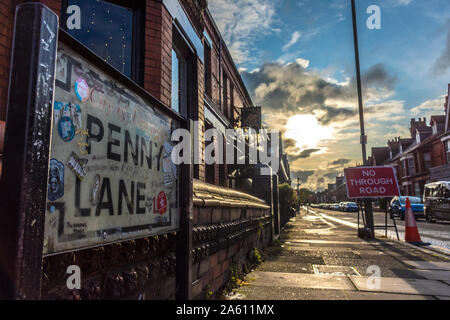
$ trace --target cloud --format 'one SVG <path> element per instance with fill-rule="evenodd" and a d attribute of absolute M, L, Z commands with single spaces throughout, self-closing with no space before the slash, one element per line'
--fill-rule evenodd
<path fill-rule="evenodd" d="M 441 115 L 445 113 L 444 107 L 445 99 L 445 95 L 443 95 L 435 99 L 433 99 L 427 100 L 422 103 L 419 105 L 410 109 L 410 113 L 411 117 L 425 117 L 429 120 L 431 115 Z"/>
<path fill-rule="evenodd" d="M 311 189 L 312 190 L 322 190 L 327 188 L 329 183 L 335 183 L 335 178 L 343 175 L 343 168 L 348 167 L 352 161 L 351 159 L 344 158 L 340 158 L 330 162 L 316 170 L 305 171 L 309 173 L 306 180 L 302 183 L 302 187 Z"/>
<path fill-rule="evenodd" d="M 298 170 L 300 171 L 292 172 L 291 171 L 291 176 L 294 184 L 298 183 L 297 182 L 297 176 L 299 179 L 300 183 L 304 183 L 307 182 L 309 176 L 310 176 L 314 174 L 314 170 Z"/>
<path fill-rule="evenodd" d="M 330 163 L 330 167 L 338 167 L 346 165 L 352 161 L 349 159 L 339 159 L 337 160 L 336 160 Z"/>
<path fill-rule="evenodd" d="M 342 170 L 336 169 L 321 169 L 314 171 L 314 173 L 308 177 L 307 181 L 302 184 L 302 188 L 307 188 L 313 190 L 323 190 L 327 188 L 329 183 L 335 183 L 335 178 L 342 175 Z"/>
<path fill-rule="evenodd" d="M 443 53 L 438 57 L 434 64 L 432 68 L 432 72 L 436 75 L 442 75 L 446 73 L 446 72 L 450 67 L 450 31 L 449 29 L 447 36 L 446 42 L 446 46 Z"/>
<path fill-rule="evenodd" d="M 223 36 L 226 43 L 235 62 L 239 64 L 251 61 L 257 55 L 258 51 L 254 44 L 259 37 L 272 33 L 278 30 L 273 26 L 276 23 L 275 12 L 276 1 L 266 0 L 249 0 L 245 1 L 235 0 L 215 0 L 209 2 L 209 8 L 220 31 Z"/>
<path fill-rule="evenodd" d="M 413 1 L 411 0 L 397 0 L 394 2 L 396 2 L 398 6 L 404 6 L 408 5 Z"/>
<path fill-rule="evenodd" d="M 297 154 L 289 154 L 289 159 L 290 161 L 294 161 L 298 159 L 303 159 L 311 157 L 312 154 L 317 152 L 321 151 L 321 149 L 313 148 L 309 149 L 306 149 Z"/>
<path fill-rule="evenodd" d="M 304 185 L 314 190 L 323 188 L 342 172 L 342 168 L 360 158 L 359 125 L 355 79 L 342 74 L 343 80 L 337 80 L 328 74 L 312 69 L 306 69 L 300 60 L 293 59 L 292 63 L 266 62 L 253 72 L 243 72 L 242 76 L 255 104 L 263 107 L 263 118 L 265 126 L 282 131 L 284 138 L 284 151 L 288 156 L 292 173 L 301 170 L 314 170 Z M 409 114 L 405 110 L 404 101 L 391 99 L 398 79 L 388 72 L 384 64 L 375 64 L 362 73 L 366 125 L 370 143 L 383 144 L 390 138 L 405 132 L 398 122 L 405 120 L 406 127 Z M 298 121 L 309 118 L 308 122 Z M 318 139 L 307 139 L 312 136 Z M 311 126 L 315 120 L 317 125 Z M 330 162 L 330 158 L 335 160 Z"/>
<path fill-rule="evenodd" d="M 300 31 L 295 31 L 291 36 L 291 38 L 289 42 L 285 45 L 283 46 L 282 50 L 285 51 L 289 49 L 292 46 L 297 43 L 300 38 L 302 34 Z"/>
<path fill-rule="evenodd" d="M 263 110 L 272 117 L 274 113 L 281 113 L 288 117 L 298 114 L 315 114 L 320 123 L 324 125 L 349 119 L 357 115 L 356 103 L 356 88 L 354 79 L 343 83 L 326 79 L 317 72 L 307 70 L 301 60 L 297 59 L 295 62 L 287 64 L 272 62 L 263 64 L 257 71 L 251 73 L 243 72 L 242 76 L 254 100 L 255 104 L 264 106 Z M 377 101 L 391 94 L 396 82 L 396 78 L 388 74 L 384 65 L 378 64 L 368 69 L 362 76 L 366 101 Z"/>
<path fill-rule="evenodd" d="M 307 69 L 309 65 L 310 61 L 302 58 L 297 58 L 295 61 L 297 64 L 301 66 L 305 69 Z"/>
<path fill-rule="evenodd" d="M 383 6 L 394 7 L 407 6 L 414 1 L 412 0 L 384 0 L 382 3 Z"/>
<path fill-rule="evenodd" d="M 396 84 L 397 78 L 388 74 L 387 70 L 383 64 L 377 64 L 372 66 L 363 74 L 362 79 L 362 83 L 372 86 L 379 86 L 384 87 L 390 90 L 392 90 Z"/>

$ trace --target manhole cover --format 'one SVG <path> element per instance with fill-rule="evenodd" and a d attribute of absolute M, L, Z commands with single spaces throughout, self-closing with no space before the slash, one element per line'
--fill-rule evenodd
<path fill-rule="evenodd" d="M 316 274 L 336 275 L 339 276 L 352 275 L 361 276 L 356 270 L 354 267 L 346 266 L 320 265 L 312 264 L 315 275 Z"/>

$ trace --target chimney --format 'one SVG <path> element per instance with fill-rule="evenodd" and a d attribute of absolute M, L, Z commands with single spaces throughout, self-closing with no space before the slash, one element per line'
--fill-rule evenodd
<path fill-rule="evenodd" d="M 418 128 L 418 123 L 415 118 L 411 118 L 410 125 L 410 132 L 411 138 L 415 139 L 415 133 L 417 126 Z"/>

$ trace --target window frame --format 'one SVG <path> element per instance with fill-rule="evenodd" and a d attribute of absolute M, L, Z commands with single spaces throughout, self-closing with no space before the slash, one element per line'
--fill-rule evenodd
<path fill-rule="evenodd" d="M 131 75 L 129 76 L 123 73 L 112 65 L 108 63 L 110 65 L 125 76 L 143 87 L 144 79 L 145 39 L 145 2 L 137 0 L 101 0 L 116 5 L 132 9 L 133 17 L 132 33 L 131 66 Z M 82 42 L 70 35 L 66 22 L 68 17 L 67 10 L 68 4 L 70 0 L 61 0 L 61 20 L 60 27 L 69 35 L 86 48 L 97 56 L 101 58 L 99 55 L 90 49 Z"/>

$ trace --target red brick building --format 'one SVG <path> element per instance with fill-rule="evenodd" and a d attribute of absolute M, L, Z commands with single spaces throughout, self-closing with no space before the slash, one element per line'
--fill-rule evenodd
<path fill-rule="evenodd" d="M 240 126 L 241 108 L 253 108 L 251 99 L 218 29 L 208 9 L 206 0 L 144 0 L 140 1 L 110 0 L 41 0 L 45 5 L 58 15 L 60 28 L 130 79 L 163 104 L 163 108 L 170 108 L 186 120 L 199 121 L 200 150 L 205 150 L 204 131 L 215 127 L 222 135 L 226 129 Z M 42 287 L 36 287 L 35 297 L 62 299 L 173 299 L 177 293 L 176 272 L 178 249 L 187 247 L 185 263 L 191 265 L 184 270 L 188 277 L 190 293 L 182 293 L 189 298 L 203 298 L 223 287 L 231 277 L 230 266 L 243 271 L 256 248 L 262 249 L 273 238 L 272 204 L 245 193 L 225 188 L 234 186 L 228 178 L 227 165 L 206 165 L 202 162 L 194 167 L 193 198 L 188 233 L 192 240 L 183 242 L 177 236 L 181 233 L 173 232 L 113 243 L 106 242 L 94 247 L 42 257 Z M 28 1 L 18 0 L 0 1 L 0 156 L 3 151 L 3 136 L 6 114 L 15 6 Z M 80 290 L 67 291 L 64 267 L 74 261 L 83 266 L 83 274 L 89 275 Z M 81 9 L 81 29 L 72 18 L 76 11 L 75 5 Z M 283 166 L 289 171 L 288 162 Z"/>
<path fill-rule="evenodd" d="M 120 70 L 120 58 L 126 67 L 122 72 L 141 86 L 156 98 L 186 117 L 199 121 L 201 147 L 204 151 L 203 132 L 207 129 L 213 127 L 223 133 L 226 128 L 232 128 L 239 123 L 240 108 L 253 106 L 251 99 L 218 29 L 207 7 L 207 1 L 183 0 L 111 1 L 101 1 L 96 5 L 84 0 L 42 0 L 42 2 L 59 15 L 61 27 L 98 55 Z M 5 122 L 14 15 L 16 5 L 27 1 L 15 0 L 7 0 L 0 3 L 0 120 L 3 127 Z M 194 177 L 217 185 L 228 186 L 228 177 L 226 165 L 195 165 Z M 74 4 L 81 8 L 81 29 L 68 29 L 67 22 L 72 12 L 68 8 Z M 111 15 L 111 23 L 124 28 L 103 33 L 100 14 L 105 10 Z M 111 47 L 123 43 L 126 50 L 117 58 L 118 53 L 105 51 L 96 41 L 103 42 Z M 115 44 L 118 33 L 122 33 L 125 40 Z M 86 32 L 95 33 L 97 37 L 88 37 Z M 178 89 L 178 94 L 173 92 Z"/>
<path fill-rule="evenodd" d="M 450 169 L 448 159 L 449 144 L 450 136 L 448 123 L 449 113 L 448 95 L 444 105 L 444 115 L 432 115 L 430 121 L 427 125 L 426 119 L 411 119 L 410 126 L 411 137 L 406 139 L 396 138 L 388 143 L 389 158 L 381 164 L 393 166 L 396 170 L 401 192 L 403 195 L 422 196 L 425 184 L 434 181 L 446 180 L 450 179 Z M 372 158 L 378 153 L 379 148 L 374 148 Z"/>

